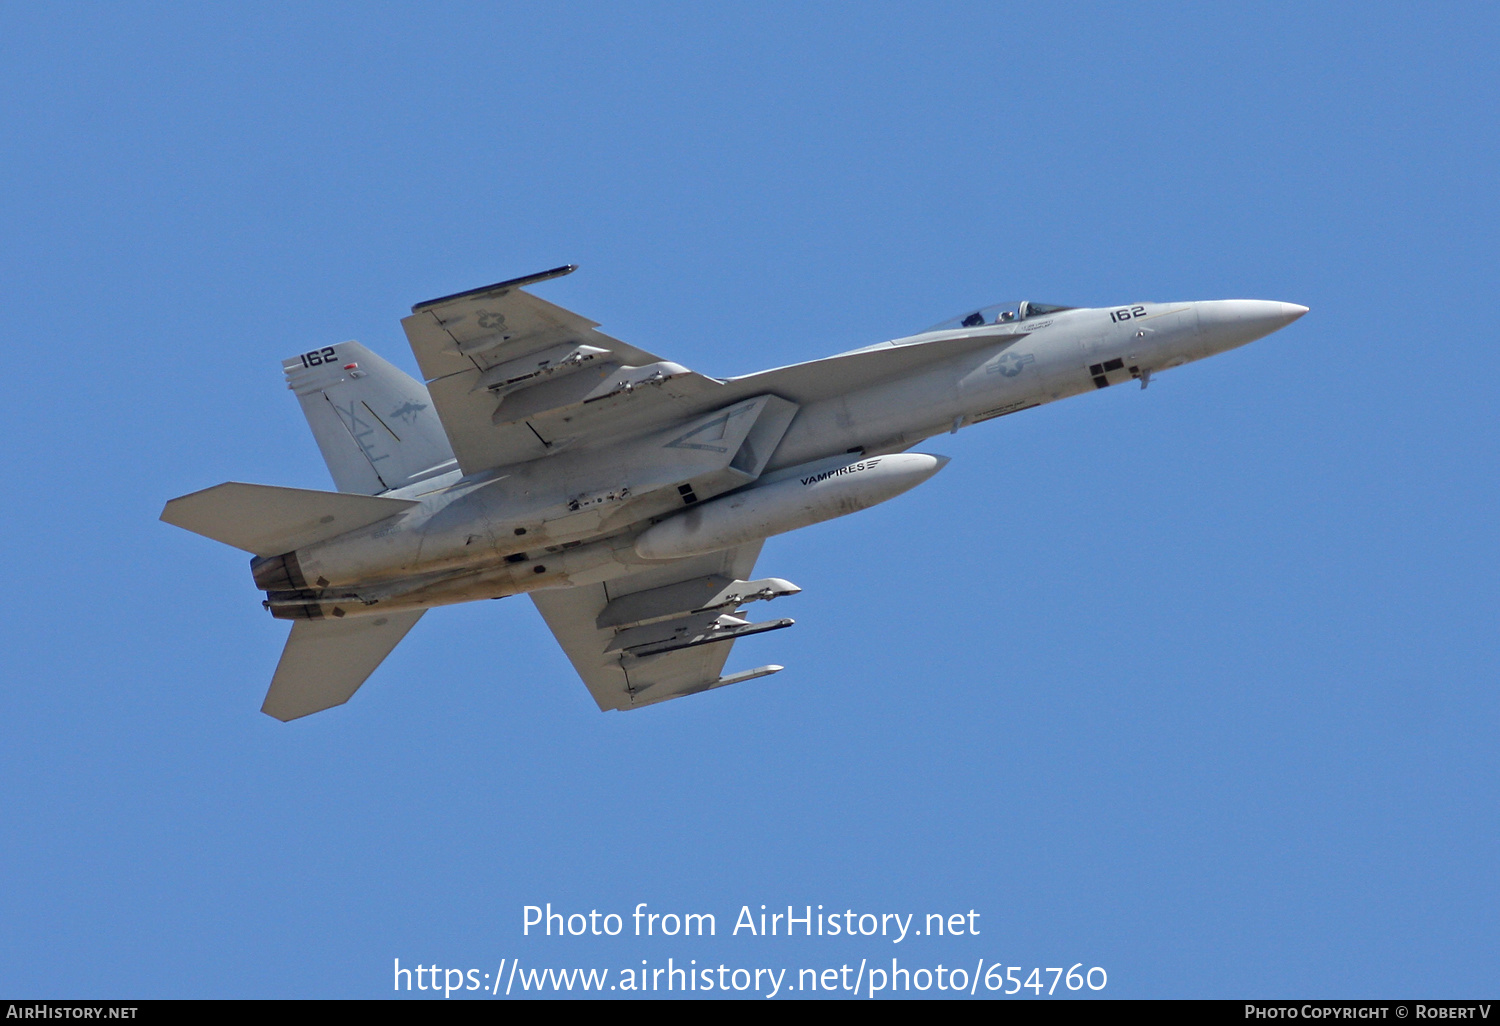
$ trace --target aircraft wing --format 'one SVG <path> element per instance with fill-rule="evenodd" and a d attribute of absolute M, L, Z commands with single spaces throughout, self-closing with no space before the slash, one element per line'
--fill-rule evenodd
<path fill-rule="evenodd" d="M 402 323 L 456 457 L 464 474 L 538 458 L 567 447 L 621 438 L 701 407 L 704 397 L 724 384 L 598 332 L 596 323 L 521 290 L 521 286 L 558 277 L 575 269 L 571 265 L 417 304 Z"/>
<path fill-rule="evenodd" d="M 683 560 L 599 584 L 533 592 L 532 600 L 602 710 L 626 710 L 778 672 L 782 666 L 770 665 L 726 676 L 721 675 L 734 638 L 792 626 L 790 618 L 751 623 L 735 613 L 744 602 L 794 593 L 800 589 L 784 580 L 747 581 L 763 543 L 755 543 Z"/>

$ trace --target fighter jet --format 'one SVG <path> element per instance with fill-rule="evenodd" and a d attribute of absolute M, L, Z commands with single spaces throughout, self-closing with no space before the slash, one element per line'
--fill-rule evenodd
<path fill-rule="evenodd" d="M 430 607 L 528 593 L 601 710 L 633 709 L 773 674 L 779 665 L 722 673 L 734 639 L 792 626 L 791 618 L 752 621 L 743 607 L 800 591 L 783 577 L 752 578 L 765 538 L 852 513 L 896 497 L 932 477 L 948 458 L 909 451 L 930 437 L 1133 380 L 1145 389 L 1154 374 L 1258 340 L 1308 312 L 1302 305 L 1254 300 L 1130 304 L 1097 309 L 1024 302 L 979 308 L 921 332 L 832 356 L 725 379 L 706 376 L 603 334 L 597 324 L 523 289 L 576 270 L 570 265 L 419 303 L 402 322 L 425 386 L 354 341 L 310 350 L 282 362 L 287 385 L 295 393 L 338 490 L 333 492 L 231 482 L 168 501 L 160 519 L 251 553 L 250 571 L 271 616 L 294 622 L 262 709 L 286 721 L 345 703 Z"/>

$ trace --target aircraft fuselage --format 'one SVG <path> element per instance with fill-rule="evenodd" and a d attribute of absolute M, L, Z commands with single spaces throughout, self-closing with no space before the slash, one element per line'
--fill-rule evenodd
<path fill-rule="evenodd" d="M 341 617 L 426 607 L 604 581 L 716 544 L 737 544 L 868 507 L 926 480 L 947 461 L 906 451 L 929 437 L 1075 395 L 1138 379 L 1144 388 L 1153 374 L 1251 342 L 1295 320 L 1306 308 L 1284 303 L 1232 300 L 1063 310 L 915 335 L 821 360 L 729 379 L 709 403 L 673 425 L 464 477 L 456 471 L 387 494 L 420 503 L 375 524 L 253 564 L 273 615 L 291 619 Z M 715 452 L 714 435 L 780 415 L 791 418 L 754 475 L 719 466 L 711 472 L 691 463 L 700 452 Z"/>

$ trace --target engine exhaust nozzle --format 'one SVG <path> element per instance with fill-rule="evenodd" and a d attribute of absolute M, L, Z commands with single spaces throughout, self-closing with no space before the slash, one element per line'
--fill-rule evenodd
<path fill-rule="evenodd" d="M 252 558 L 250 566 L 256 586 L 263 591 L 290 591 L 307 589 L 308 585 L 303 575 L 295 552 L 289 552 L 282 555 Z"/>

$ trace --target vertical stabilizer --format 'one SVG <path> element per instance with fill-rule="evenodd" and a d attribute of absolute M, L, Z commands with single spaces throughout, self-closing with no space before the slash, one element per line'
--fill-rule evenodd
<path fill-rule="evenodd" d="M 409 485 L 458 469 L 448 440 L 425 386 L 356 342 L 347 342 L 299 355 L 282 362 L 288 385 L 296 394 L 338 490 L 372 495 Z"/>

